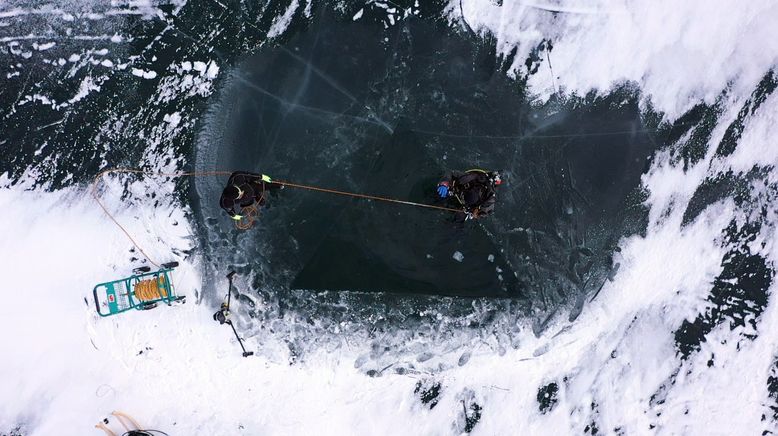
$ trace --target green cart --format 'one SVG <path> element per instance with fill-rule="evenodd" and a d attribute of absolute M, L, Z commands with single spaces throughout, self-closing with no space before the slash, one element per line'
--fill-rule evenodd
<path fill-rule="evenodd" d="M 96 285 L 93 289 L 94 302 L 98 314 L 103 317 L 114 315 L 133 309 L 146 310 L 156 307 L 158 303 L 163 302 L 169 305 L 175 302 L 185 302 L 185 296 L 177 296 L 171 280 L 171 274 L 174 268 L 178 266 L 178 262 L 169 262 L 161 265 L 159 270 L 152 272 L 149 267 L 136 268 L 130 277 Z"/>

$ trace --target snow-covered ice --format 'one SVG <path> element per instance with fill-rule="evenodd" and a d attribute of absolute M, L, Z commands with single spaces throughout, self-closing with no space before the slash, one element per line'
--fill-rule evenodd
<path fill-rule="evenodd" d="M 773 278 L 762 313 L 740 326 L 728 319 L 715 325 L 688 360 L 680 357 L 674 336 L 684 322 L 711 311 L 710 289 L 722 272 L 722 261 L 733 247 L 725 238 L 727 226 L 759 220 L 761 226 L 746 247 L 773 268 L 778 258 L 776 196 L 778 157 L 773 141 L 778 133 L 778 98 L 772 93 L 743 125 L 736 149 L 730 155 L 715 155 L 716 147 L 760 80 L 778 63 L 778 6 L 773 2 L 636 1 L 527 3 L 522 1 L 456 0 L 447 7 L 448 18 L 457 26 L 463 17 L 476 32 L 496 36 L 499 55 L 517 51 L 510 74 L 524 75 L 524 61 L 545 39 L 554 43 L 539 72 L 528 77 L 530 89 L 541 101 L 559 89 L 566 94 L 605 91 L 627 82 L 639 88 L 645 104 L 661 112 L 671 122 L 695 104 L 724 98 L 725 105 L 708 141 L 708 153 L 686 168 L 669 150 L 658 153 L 642 180 L 649 212 L 647 233 L 619 241 L 619 270 L 573 322 L 555 317 L 539 335 L 519 324 L 515 349 L 497 349 L 485 343 L 466 343 L 451 366 L 439 371 L 368 376 L 354 366 L 370 344 L 353 344 L 330 353 L 324 350 L 293 366 L 263 357 L 242 358 L 231 331 L 210 319 L 214 309 L 199 298 L 203 281 L 197 256 L 175 258 L 183 264 L 173 273 L 178 292 L 188 296 L 187 304 L 99 319 L 88 300 L 94 283 L 124 276 L 131 268 L 131 243 L 104 215 L 82 186 L 44 193 L 21 183 L 11 187 L 6 175 L 0 175 L 0 296 L 0 346 L 5 356 L 0 361 L 0 433 L 21 425 L 27 435 L 98 434 L 93 425 L 112 410 L 125 410 L 144 424 L 174 434 L 458 434 L 464 429 L 464 403 L 477 402 L 481 416 L 473 434 L 581 434 L 595 427 L 604 434 L 756 434 L 775 429 L 766 382 L 778 354 L 778 286 Z M 109 181 L 104 195 L 116 217 L 157 260 L 188 249 L 194 242 L 187 212 L 173 201 L 156 209 L 136 203 L 119 205 L 121 183 Z M 745 206 L 727 195 L 685 223 L 685 211 L 701 185 L 713 176 L 748 173 L 757 167 L 766 175 L 748 182 L 753 203 Z M 174 64 L 160 81 L 159 103 L 182 93 L 208 95 L 220 70 L 215 61 L 203 59 Z M 294 0 L 273 22 L 271 38 L 284 33 L 300 5 Z M 413 391 L 432 380 L 440 385 L 435 408 L 426 407 Z M 186 123 L 186 113 L 169 112 L 158 135 L 168 135 Z M 101 90 L 98 80 L 88 76 L 73 98 L 77 101 Z M 419 362 L 452 344 L 420 344 Z M 19 102 L 58 105 L 48 95 L 32 94 Z M 539 410 L 538 392 L 553 392 L 554 405 Z M 155 80 L 157 72 L 131 67 L 132 75 Z M 0 19 L 33 12 L 16 8 L 0 13 Z M 157 151 L 148 151 L 148 161 L 163 161 Z M 130 186 L 129 192 L 142 198 L 143 188 Z M 72 64 L 82 61 L 82 55 L 65 55 Z M 270 335 L 253 339 L 270 342 L 280 340 Z M 462 252 L 451 256 L 461 262 Z"/>

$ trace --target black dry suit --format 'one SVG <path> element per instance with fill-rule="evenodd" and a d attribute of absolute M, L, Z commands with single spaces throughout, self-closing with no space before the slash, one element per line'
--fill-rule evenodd
<path fill-rule="evenodd" d="M 247 172 L 234 172 L 230 176 L 220 199 L 220 205 L 232 219 L 240 219 L 242 213 L 244 208 L 254 205 L 261 206 L 265 204 L 266 200 L 266 194 L 269 190 L 279 188 L 279 186 L 271 182 L 270 178 L 266 175 Z"/>
<path fill-rule="evenodd" d="M 496 192 L 495 187 L 501 182 L 497 172 L 490 172 L 479 169 L 472 169 L 465 172 L 452 171 L 451 176 L 445 179 L 449 186 L 449 197 L 455 199 L 459 207 L 463 207 L 465 212 L 472 218 L 479 218 L 493 213 L 496 200 Z"/>

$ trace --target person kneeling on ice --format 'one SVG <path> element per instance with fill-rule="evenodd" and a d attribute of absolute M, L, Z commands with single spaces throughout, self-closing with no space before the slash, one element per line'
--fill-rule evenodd
<path fill-rule="evenodd" d="M 266 192 L 276 189 L 280 189 L 281 185 L 274 183 L 268 175 L 237 171 L 231 174 L 220 198 L 220 205 L 233 220 L 240 221 L 243 217 L 244 209 L 259 206 L 263 206 L 266 202 Z"/>
<path fill-rule="evenodd" d="M 458 207 L 463 207 L 463 212 L 457 215 L 457 220 L 462 221 L 469 219 L 477 219 L 493 213 L 496 200 L 496 187 L 501 184 L 500 175 L 495 171 L 487 171 L 480 169 L 472 169 L 465 172 L 454 171 L 437 185 L 437 193 L 440 198 L 456 202 Z"/>

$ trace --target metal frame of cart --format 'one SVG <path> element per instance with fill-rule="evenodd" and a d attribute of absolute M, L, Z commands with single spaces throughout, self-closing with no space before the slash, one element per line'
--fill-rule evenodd
<path fill-rule="evenodd" d="M 134 309 L 141 310 L 147 310 L 156 307 L 160 301 L 169 305 L 174 302 L 184 302 L 185 296 L 177 296 L 171 279 L 171 274 L 174 268 L 178 266 L 177 262 L 162 264 L 159 270 L 151 272 L 149 267 L 143 267 L 133 270 L 134 275 L 129 277 L 96 285 L 93 290 L 96 312 L 102 317 L 107 317 Z"/>

